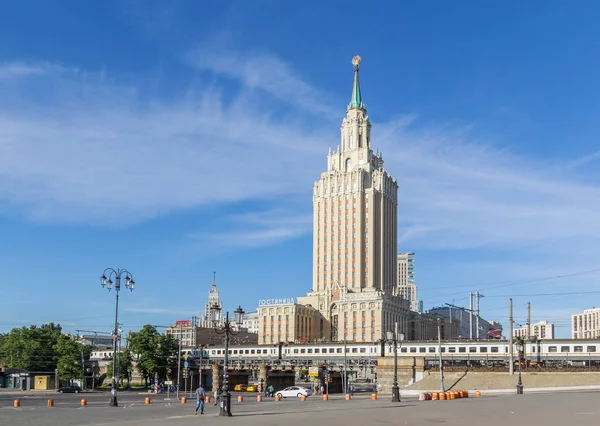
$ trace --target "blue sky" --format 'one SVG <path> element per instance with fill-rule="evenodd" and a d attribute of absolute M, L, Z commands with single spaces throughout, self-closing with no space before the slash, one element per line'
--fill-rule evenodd
<path fill-rule="evenodd" d="M 363 97 L 373 124 L 373 148 L 382 150 L 386 166 L 399 182 L 399 250 L 416 252 L 416 280 L 426 308 L 448 302 L 465 306 L 469 290 L 483 292 L 482 316 L 507 324 L 508 297 L 515 296 L 515 323 L 525 323 L 527 300 L 532 302 L 532 320 L 554 320 L 562 337 L 570 335 L 569 315 L 598 304 L 600 294 L 580 294 L 595 290 L 600 273 L 600 123 L 597 119 L 600 101 L 597 4 L 546 2 L 361 2 L 307 1 L 297 4 L 259 0 L 208 2 L 77 1 L 3 2 L 0 26 L 0 263 L 3 275 L 1 331 L 25 324 L 57 321 L 68 329 L 109 330 L 115 296 L 100 287 L 99 277 L 105 267 L 126 267 L 135 275 L 137 290 L 121 297 L 121 322 L 130 330 L 147 323 L 169 324 L 202 312 L 214 270 L 226 308 L 254 309 L 259 298 L 298 296 L 311 287 L 311 187 L 326 165 L 326 151 L 339 142 L 339 129 L 352 89 L 351 57 L 360 53 Z M 571 295 L 519 296 L 563 292 L 580 293 Z"/>

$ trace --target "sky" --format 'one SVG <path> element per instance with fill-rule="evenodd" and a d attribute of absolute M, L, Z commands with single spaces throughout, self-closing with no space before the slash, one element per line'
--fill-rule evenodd
<path fill-rule="evenodd" d="M 147 323 L 162 326 L 203 313 L 214 270 L 225 309 L 254 310 L 259 299 L 301 296 L 312 286 L 312 186 L 325 168 L 327 151 L 339 143 L 339 128 L 352 92 L 352 56 L 361 54 L 361 93 L 372 123 L 373 148 L 382 152 L 387 170 L 399 180 L 398 250 L 415 252 L 417 289 L 426 309 L 448 303 L 468 307 L 468 292 L 481 292 L 481 317 L 508 325 L 509 297 L 513 297 L 515 324 L 526 324 L 527 302 L 531 302 L 531 319 L 555 322 L 558 337 L 570 337 L 570 315 L 600 304 L 600 121 L 596 118 L 600 107 L 598 2 L 412 2 L 306 1 L 299 3 L 267 1 L 91 1 L 0 2 L 0 207 L 1 332 L 23 325 L 58 322 L 67 330 L 109 331 L 114 321 L 114 294 L 101 287 L 99 278 L 106 267 L 128 269 L 137 283 L 134 292 L 120 292 L 120 327 L 134 331 Z"/>

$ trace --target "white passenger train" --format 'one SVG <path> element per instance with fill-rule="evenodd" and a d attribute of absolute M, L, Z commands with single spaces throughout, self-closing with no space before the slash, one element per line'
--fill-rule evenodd
<path fill-rule="evenodd" d="M 306 360 L 315 363 L 343 358 L 352 359 L 374 359 L 383 355 L 388 356 L 393 354 L 389 344 L 373 343 L 308 343 L 298 344 L 290 343 L 281 345 L 237 345 L 229 347 L 229 359 L 234 360 Z M 437 341 L 413 341 L 399 342 L 398 353 L 399 357 L 420 357 L 433 361 L 438 360 L 440 351 L 444 361 L 506 361 L 510 359 L 509 341 L 503 340 L 455 340 L 453 341 L 443 341 L 440 346 Z M 557 361 L 591 361 L 600 362 L 600 339 L 584 339 L 580 340 L 564 339 L 526 341 L 525 355 L 527 359 L 534 362 Z M 224 359 L 225 346 L 208 346 L 201 350 L 185 348 L 182 352 L 192 357 L 218 362 Z M 92 351 L 91 359 L 112 359 L 112 350 Z M 513 341 L 515 360 L 519 354 L 516 345 Z"/>

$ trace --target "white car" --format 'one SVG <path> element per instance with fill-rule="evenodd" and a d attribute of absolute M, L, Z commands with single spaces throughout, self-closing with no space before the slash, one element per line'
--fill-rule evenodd
<path fill-rule="evenodd" d="M 306 388 L 297 386 L 292 386 L 276 392 L 275 395 L 281 398 L 290 397 L 296 397 L 300 398 L 302 396 L 309 397 L 312 393 L 312 391 Z"/>

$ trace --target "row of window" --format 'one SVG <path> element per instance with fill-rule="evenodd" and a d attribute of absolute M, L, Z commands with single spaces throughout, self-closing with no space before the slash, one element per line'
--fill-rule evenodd
<path fill-rule="evenodd" d="M 583 346 L 574 346 L 573 348 L 573 352 L 581 353 L 585 351 Z M 571 346 L 560 346 L 560 352 L 564 353 L 565 352 L 571 352 L 570 347 Z M 596 346 L 587 346 L 586 348 L 586 352 L 596 352 Z M 548 348 L 548 352 L 558 352 L 558 347 L 556 346 L 549 346 Z"/>

